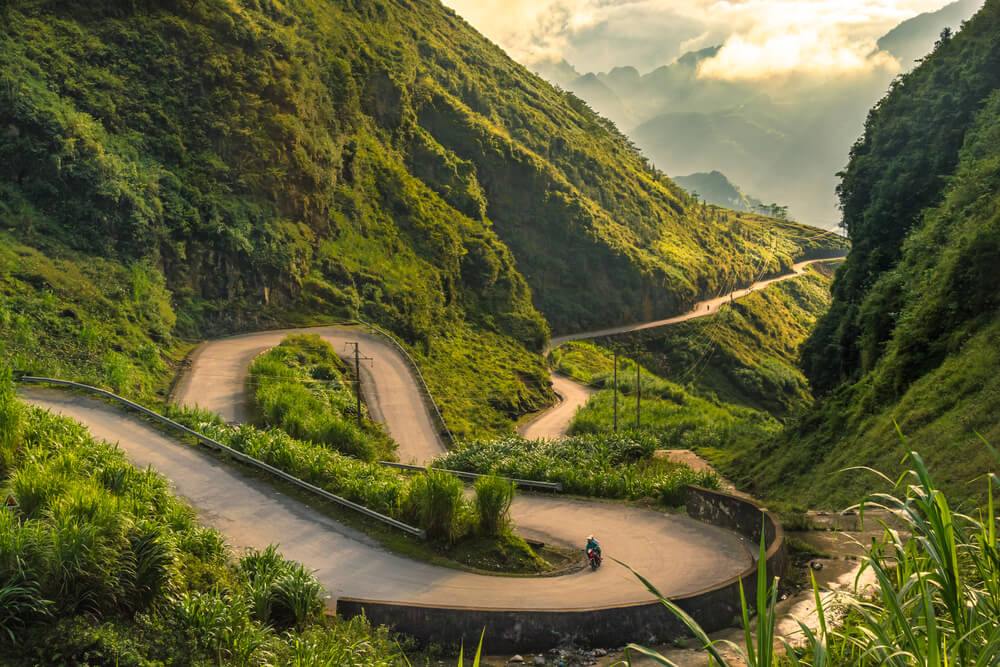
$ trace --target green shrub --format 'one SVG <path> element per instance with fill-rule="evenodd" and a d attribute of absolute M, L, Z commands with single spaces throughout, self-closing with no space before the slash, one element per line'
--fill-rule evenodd
<path fill-rule="evenodd" d="M 498 439 L 467 442 L 435 460 L 437 467 L 509 477 L 562 483 L 564 492 L 598 497 L 619 498 L 655 497 L 670 504 L 678 504 L 683 498 L 683 486 L 691 483 L 717 488 L 719 479 L 713 474 L 696 474 L 684 465 L 651 457 L 659 443 L 657 439 L 646 433 L 617 434 L 593 434 L 574 436 L 548 441 L 531 441 L 515 436 Z"/>
<path fill-rule="evenodd" d="M 410 483 L 406 502 L 409 515 L 417 520 L 418 524 L 426 531 L 429 538 L 436 539 L 446 539 L 453 542 L 461 535 L 463 527 L 461 522 L 465 502 L 463 498 L 463 486 L 460 480 L 449 474 L 429 467 L 426 474 L 417 476 Z"/>
<path fill-rule="evenodd" d="M 322 610 L 322 587 L 314 577 L 298 563 L 284 559 L 273 544 L 261 551 L 251 549 L 239 559 L 239 567 L 252 603 L 252 614 L 260 622 L 279 629 L 287 629 L 291 627 L 303 627 L 309 622 L 314 620 Z"/>
<path fill-rule="evenodd" d="M 17 400 L 13 380 L 13 375 L 10 367 L 0 365 L 0 477 L 6 476 L 6 472 L 13 466 L 17 449 L 21 447 L 22 419 L 22 411 L 21 404 Z"/>
<path fill-rule="evenodd" d="M 514 497 L 515 489 L 515 483 L 492 475 L 488 475 L 477 480 L 475 484 L 475 504 L 478 527 L 481 534 L 493 536 L 500 535 L 508 529 L 510 522 L 510 508 Z"/>
<path fill-rule="evenodd" d="M 331 346 L 316 335 L 296 335 L 285 338 L 280 345 L 257 358 L 250 366 L 250 384 L 259 418 L 264 424 L 280 428 L 294 438 L 324 444 L 343 453 L 369 462 L 379 458 L 392 458 L 395 445 L 379 425 L 367 420 L 358 427 L 355 396 L 348 388 L 350 381 L 345 376 L 346 368 Z"/>
<path fill-rule="evenodd" d="M 306 644 L 318 649 L 306 664 L 343 664 L 346 655 L 360 664 L 390 664 L 399 659 L 399 650 L 384 633 L 372 632 L 366 623 L 327 622 L 322 617 L 321 586 L 302 565 L 283 559 L 274 547 L 245 556 L 238 564 L 231 564 L 220 533 L 197 525 L 192 510 L 173 497 L 165 480 L 153 471 L 132 468 L 119 448 L 92 439 L 80 425 L 41 410 L 21 405 L 24 447 L 12 470 L 11 486 L 23 492 L 27 503 L 15 512 L 0 511 L 0 664 L 20 667 L 35 664 L 122 665 L 148 667 L 166 664 L 297 664 L 285 659 Z"/>

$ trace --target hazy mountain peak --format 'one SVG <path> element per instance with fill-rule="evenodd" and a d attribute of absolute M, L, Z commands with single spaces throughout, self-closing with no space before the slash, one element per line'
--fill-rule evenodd
<path fill-rule="evenodd" d="M 723 47 L 720 45 L 715 45 L 695 51 L 689 51 L 677 59 L 676 64 L 692 68 L 696 67 L 703 61 L 715 57 Z"/>
<path fill-rule="evenodd" d="M 914 61 L 927 55 L 932 49 L 942 30 L 946 27 L 956 31 L 962 23 L 973 16 L 984 4 L 983 0 L 959 0 L 934 12 L 923 13 L 901 23 L 877 41 L 877 45 L 879 49 L 889 52 L 899 61 L 903 69 L 908 71 L 914 67 Z"/>

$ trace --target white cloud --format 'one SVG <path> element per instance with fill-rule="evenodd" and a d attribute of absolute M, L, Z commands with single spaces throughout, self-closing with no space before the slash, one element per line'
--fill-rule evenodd
<path fill-rule="evenodd" d="M 565 57 L 581 71 L 605 71 L 615 66 L 631 65 L 645 71 L 667 63 L 686 51 L 724 43 L 723 50 L 703 67 L 702 76 L 732 79 L 751 79 L 786 74 L 823 72 L 841 74 L 894 67 L 893 61 L 884 54 L 872 57 L 876 39 L 907 17 L 944 6 L 947 0 L 444 0 L 475 27 L 506 49 L 514 58 L 526 64 Z"/>

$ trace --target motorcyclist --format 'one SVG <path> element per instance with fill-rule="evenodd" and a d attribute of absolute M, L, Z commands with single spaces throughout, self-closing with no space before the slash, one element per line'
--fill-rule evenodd
<path fill-rule="evenodd" d="M 598 542 L 592 534 L 587 537 L 586 552 L 589 558 L 592 550 L 596 552 L 597 555 L 601 555 L 601 548 Z"/>

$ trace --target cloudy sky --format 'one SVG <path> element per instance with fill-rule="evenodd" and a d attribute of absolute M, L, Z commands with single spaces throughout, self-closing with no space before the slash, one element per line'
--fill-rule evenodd
<path fill-rule="evenodd" d="M 688 50 L 724 43 L 720 56 L 706 64 L 701 75 L 715 78 L 750 79 L 800 73 L 848 74 L 894 67 L 885 54 L 873 55 L 875 40 L 901 21 L 914 15 L 944 7 L 948 0 L 455 0 L 443 0 L 470 23 L 524 64 L 565 58 L 581 72 L 606 71 L 616 66 L 631 65 L 645 72 L 670 62 Z"/>

